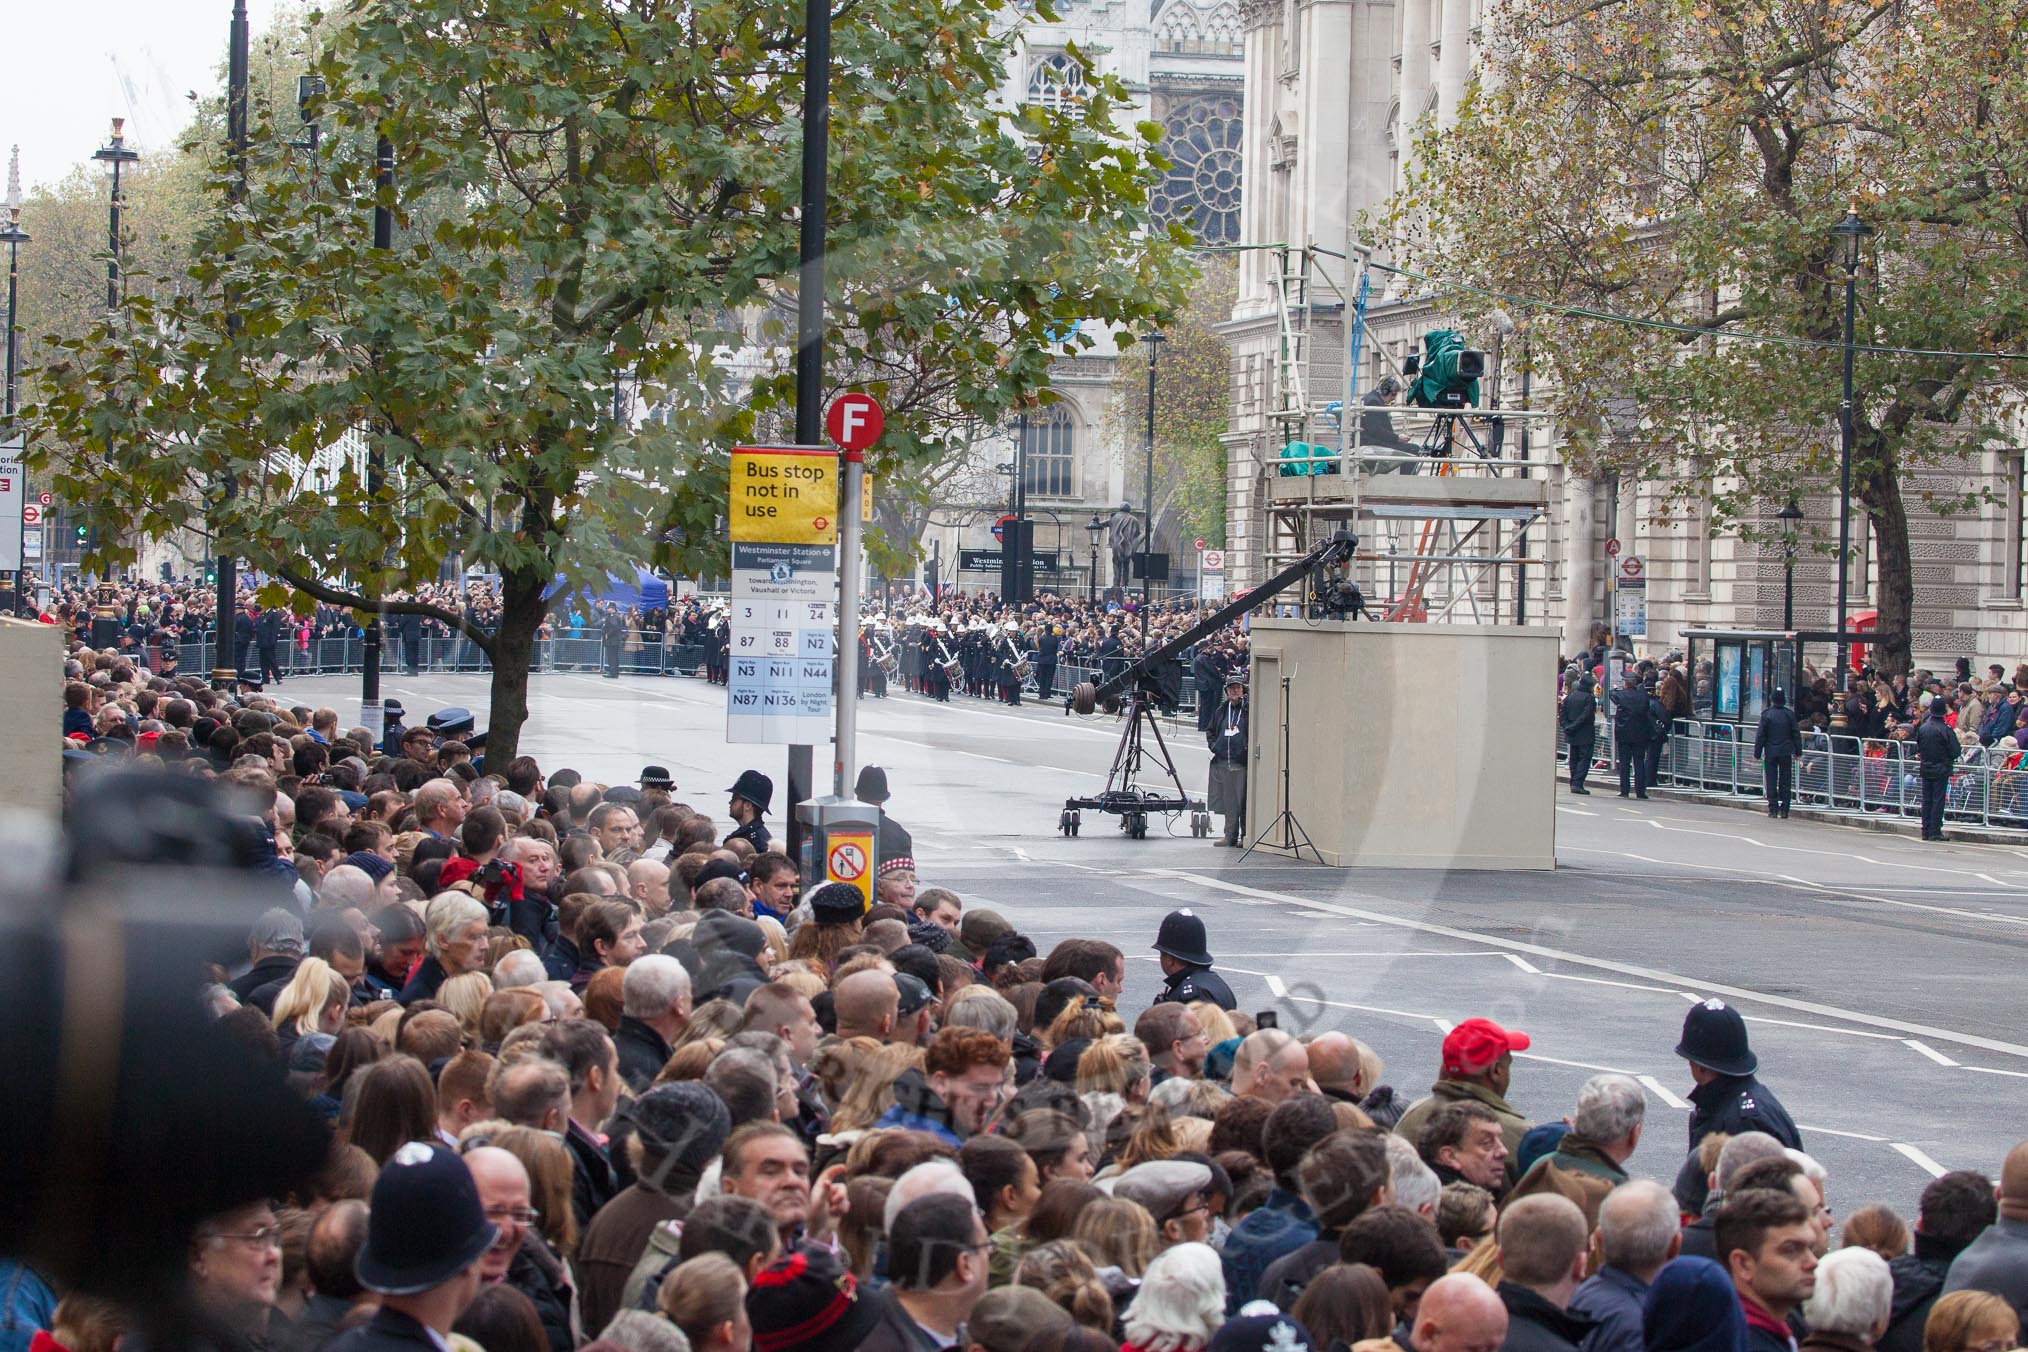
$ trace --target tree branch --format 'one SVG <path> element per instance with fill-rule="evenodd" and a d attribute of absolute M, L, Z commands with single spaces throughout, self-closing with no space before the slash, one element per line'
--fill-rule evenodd
<path fill-rule="evenodd" d="M 413 614 L 437 620 L 469 637 L 489 657 L 493 655 L 493 636 L 458 614 L 419 600 L 375 600 L 320 583 L 293 569 L 279 567 L 274 573 L 294 589 L 325 603 L 384 614 Z"/>

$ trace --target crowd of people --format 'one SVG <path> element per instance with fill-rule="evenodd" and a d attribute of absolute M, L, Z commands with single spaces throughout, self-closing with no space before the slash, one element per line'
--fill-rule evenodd
<path fill-rule="evenodd" d="M 292 1190 L 207 1219 L 188 1237 L 187 1294 L 219 1352 L 473 1352 L 847 1352 L 1184 1352 L 1262 1349 L 1367 1352 L 1998 1352 L 2015 1346 L 2028 1293 L 2028 1142 L 2003 1161 L 1999 1181 L 1955 1171 L 1906 1198 L 1833 1216 L 1834 1186 L 1761 1072 L 1739 1012 L 1714 999 L 1689 1010 L 1678 1043 L 1693 1106 L 1687 1128 L 1647 1121 L 1643 1086 L 1612 1073 L 1531 1117 L 1515 1057 L 1531 1040 L 1484 1017 L 1458 1022 L 1408 1095 L 1386 1081 L 1384 1032 L 1293 1034 L 1237 1008 L 1203 917 L 1176 910 L 1152 936 L 1071 937 L 1042 949 L 1013 914 L 967 904 L 889 819 L 874 894 L 805 879 L 772 835 L 774 785 L 757 770 L 739 775 L 717 815 L 694 807 L 662 766 L 614 786 L 526 757 L 491 766 L 451 718 L 375 736 L 263 692 L 227 696 L 79 649 L 72 709 L 134 764 L 214 779 L 250 802 L 275 903 L 249 929 L 243 960 L 189 979 L 218 1031 L 284 1082 L 329 1131 L 329 1156 Z M 0 1271 L 4 1351 L 110 1352 L 147 1314 L 49 1286 L 16 1262 Z M 887 776 L 869 766 L 859 796 L 886 804 Z M 1151 948 L 1164 976 L 1157 986 L 1133 957 Z"/>
<path fill-rule="evenodd" d="M 956 694 L 1018 704 L 1025 689 L 1044 700 L 1064 694 L 1072 680 L 1107 676 L 1200 621 L 1212 605 L 1192 598 L 1152 602 L 1144 640 L 1137 596 L 1115 591 L 1100 599 L 1042 593 L 1033 603 L 1007 604 L 995 594 L 886 588 L 868 600 L 861 636 L 860 694 L 884 698 L 892 685 L 942 701 Z M 596 661 L 606 674 L 690 675 L 724 685 L 729 667 L 728 605 L 723 599 L 693 594 L 671 599 L 667 606 L 559 594 L 538 630 L 537 645 L 574 644 L 566 652 L 574 663 Z M 186 647 L 215 640 L 216 590 L 199 582 L 125 578 L 101 587 L 75 584 L 58 589 L 39 607 L 29 595 L 0 595 L 0 610 L 64 627 L 80 642 L 101 642 L 138 668 L 173 679 L 188 660 Z M 291 672 L 349 669 L 357 665 L 363 629 L 351 609 L 320 603 L 305 614 L 260 603 L 253 587 L 242 587 L 235 612 L 230 662 L 238 673 L 268 686 L 285 680 Z M 469 637 L 433 616 L 389 615 L 382 637 L 386 670 L 482 670 L 485 656 Z M 497 628 L 501 608 L 497 583 L 474 578 L 394 594 L 390 601 L 421 600 L 489 634 Z M 1226 665 L 1245 663 L 1246 633 L 1235 623 L 1198 648 Z M 1215 701 L 1216 687 L 1200 684 L 1200 705 Z M 94 629 L 94 619 L 113 621 L 110 630 Z"/>
<path fill-rule="evenodd" d="M 1752 720 L 1751 755 L 1761 764 L 1766 811 L 1775 818 L 1789 815 L 1799 778 L 1886 810 L 1903 793 L 1922 800 L 1922 838 L 1941 839 L 1949 788 L 1975 766 L 1992 771 L 1992 815 L 2028 819 L 2028 750 L 2028 664 L 1989 664 L 1981 677 L 1963 657 L 1949 676 L 1925 668 L 1889 677 L 1863 664 L 1847 676 L 1848 691 L 1841 697 L 1831 676 L 1806 659 L 1794 692 L 1770 676 Z M 1714 707 L 1714 670 L 1708 658 L 1692 668 L 1679 649 L 1659 658 L 1624 661 L 1616 688 L 1607 689 L 1609 644 L 1601 626 L 1590 650 L 1570 658 L 1558 682 L 1558 724 L 1568 751 L 1569 789 L 1582 795 L 1599 758 L 1600 728 L 1609 723 L 1620 796 L 1644 797 L 1656 782 L 1679 720 L 1710 718 Z"/>

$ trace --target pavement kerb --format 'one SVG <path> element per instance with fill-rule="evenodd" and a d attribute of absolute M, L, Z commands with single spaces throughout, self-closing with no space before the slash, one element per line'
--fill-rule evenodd
<path fill-rule="evenodd" d="M 1866 814 L 1831 811 L 1798 804 L 1791 807 L 1791 817 L 1920 839 L 1920 822 L 1887 814 Z M 1945 826 L 1946 839 L 1966 843 L 2018 846 L 2028 845 L 2028 830 L 1980 827 L 1947 820 Z M 1765 809 L 1757 799 L 1733 798 L 1658 785 L 1649 787 L 1649 796 L 1654 799 L 1710 805 L 1752 812 L 1765 817 Z M 1617 790 L 1594 788 L 1593 796 L 1617 796 Z M 1558 775 L 1559 782 L 1565 779 L 1565 772 Z"/>

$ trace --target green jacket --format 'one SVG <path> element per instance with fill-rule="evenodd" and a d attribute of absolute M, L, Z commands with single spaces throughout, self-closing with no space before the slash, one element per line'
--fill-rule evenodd
<path fill-rule="evenodd" d="M 1422 1128 L 1437 1109 L 1451 1102 L 1471 1101 L 1480 1103 L 1492 1110 L 1500 1120 L 1505 1148 L 1508 1152 L 1507 1171 L 1509 1185 L 1519 1178 L 1518 1159 L 1521 1138 L 1534 1126 L 1502 1097 L 1478 1082 L 1439 1079 L 1432 1087 L 1431 1094 L 1411 1106 L 1396 1125 L 1395 1132 L 1413 1144 L 1417 1144 Z"/>
<path fill-rule="evenodd" d="M 1578 1172 L 1605 1180 L 1615 1187 L 1630 1180 L 1628 1173 L 1592 1142 L 1577 1137 L 1572 1133 L 1564 1136 L 1557 1150 L 1548 1158 L 1554 1167 L 1568 1171 Z"/>

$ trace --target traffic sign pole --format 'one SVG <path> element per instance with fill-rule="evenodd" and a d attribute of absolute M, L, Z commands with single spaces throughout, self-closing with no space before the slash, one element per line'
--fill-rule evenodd
<path fill-rule="evenodd" d="M 864 452 L 882 432 L 885 418 L 878 402 L 870 395 L 851 392 L 834 400 L 826 419 L 826 430 L 841 447 L 841 479 L 839 503 L 840 589 L 837 642 L 833 796 L 846 800 L 856 785 L 856 711 L 858 698 L 860 581 L 862 546 L 861 502 L 863 490 Z"/>

